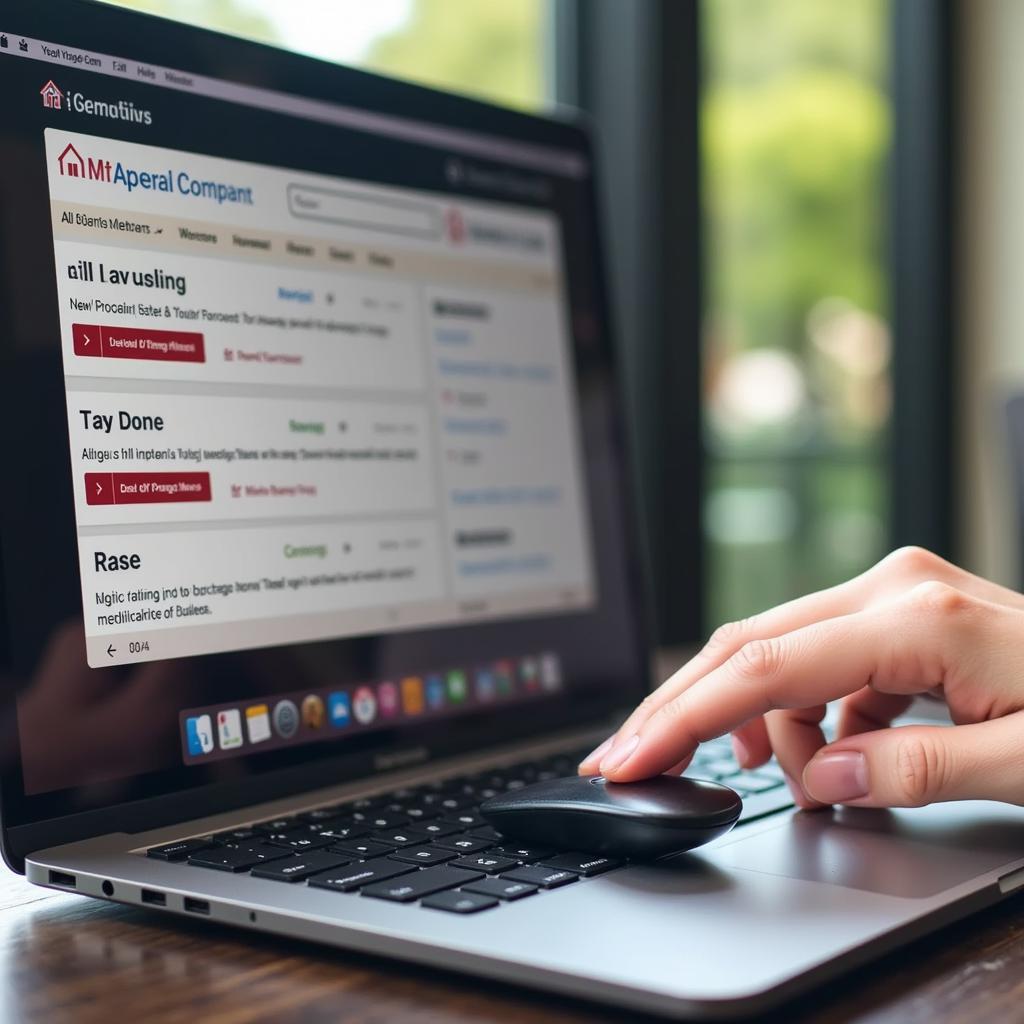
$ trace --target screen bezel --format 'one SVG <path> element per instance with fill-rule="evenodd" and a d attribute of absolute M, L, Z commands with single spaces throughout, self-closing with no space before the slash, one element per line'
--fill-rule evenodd
<path fill-rule="evenodd" d="M 527 114 L 286 52 L 263 45 L 86 0 L 56 0 L 43 10 L 27 0 L 5 4 L 5 30 L 190 71 L 328 101 L 355 93 L 362 108 L 577 152 L 594 167 L 594 155 L 587 132 L 578 124 Z M 5 773 L 0 790 L 0 822 L 4 859 L 19 871 L 25 856 L 34 850 L 112 831 L 136 832 L 321 787 L 335 780 L 360 780 L 380 773 L 381 750 L 342 754 L 310 763 L 261 773 L 230 783 L 215 783 L 92 810 L 26 822 L 17 732 L 15 728 L 7 738 L 16 768 Z M 621 496 L 630 607 L 635 614 L 635 671 L 621 681 L 621 689 L 555 701 L 544 708 L 542 730 L 551 732 L 603 722 L 615 711 L 644 695 L 649 685 L 647 591 L 637 533 L 638 517 L 633 498 L 635 490 L 623 415 L 623 385 L 614 363 L 593 173 L 587 185 L 586 204 L 598 244 L 594 255 L 597 311 L 604 323 L 600 356 L 608 368 L 613 387 L 610 429 L 617 459 L 628 487 Z M 538 735 L 538 709 L 527 707 L 506 712 L 499 723 L 479 719 L 453 737 L 444 733 L 444 725 L 425 730 L 403 746 L 417 748 L 422 763 Z M 0 590 L 0 643 L 7 643 L 8 622 Z M 14 695 L 3 694 L 5 721 L 14 722 Z"/>

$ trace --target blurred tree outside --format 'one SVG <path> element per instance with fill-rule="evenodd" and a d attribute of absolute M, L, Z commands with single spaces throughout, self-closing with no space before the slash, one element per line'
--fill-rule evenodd
<path fill-rule="evenodd" d="M 827 586 L 861 570 L 882 554 L 886 540 L 887 495 L 885 442 L 889 403 L 886 267 L 886 164 L 890 135 L 890 105 L 887 93 L 889 0 L 703 0 L 702 148 L 706 244 L 705 439 L 708 461 L 705 527 L 708 546 L 708 624 L 752 613 L 808 589 Z"/>
<path fill-rule="evenodd" d="M 478 96 L 516 107 L 535 109 L 542 105 L 547 94 L 545 72 L 547 0 L 503 0 L 489 3 L 478 0 L 392 0 L 386 5 L 391 17 L 374 19 L 372 7 L 363 0 L 335 0 L 330 6 L 316 0 L 106 0 L 119 5 L 298 50 L 426 84 Z M 381 29 L 390 20 L 393 26 Z"/>

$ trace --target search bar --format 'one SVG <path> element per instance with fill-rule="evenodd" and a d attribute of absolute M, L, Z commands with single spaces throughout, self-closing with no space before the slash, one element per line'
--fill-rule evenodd
<path fill-rule="evenodd" d="M 440 219 L 434 208 L 427 204 L 373 196 L 365 193 L 327 189 L 289 183 L 287 192 L 289 210 L 294 217 L 369 230 L 435 240 L 440 237 Z"/>

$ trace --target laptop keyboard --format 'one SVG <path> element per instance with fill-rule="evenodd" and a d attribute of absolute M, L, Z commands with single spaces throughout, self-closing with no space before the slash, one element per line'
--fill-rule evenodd
<path fill-rule="evenodd" d="M 591 853 L 520 844 L 503 836 L 478 814 L 479 803 L 494 795 L 532 783 L 575 773 L 577 763 L 589 751 L 580 750 L 477 774 L 457 777 L 334 805 L 148 849 L 149 857 L 291 884 L 304 884 L 330 893 L 351 894 L 466 915 L 579 882 L 622 866 L 624 861 Z M 728 737 L 702 745 L 685 775 L 729 784 L 745 799 L 740 823 L 793 804 L 779 767 L 773 762 L 752 772 L 741 771 L 733 759 Z"/>

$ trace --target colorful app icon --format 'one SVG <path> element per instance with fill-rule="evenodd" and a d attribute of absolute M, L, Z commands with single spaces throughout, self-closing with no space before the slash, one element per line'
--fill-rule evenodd
<path fill-rule="evenodd" d="M 269 709 L 265 703 L 245 708 L 245 712 L 248 737 L 250 743 L 256 744 L 271 739 L 271 731 Z"/>
<path fill-rule="evenodd" d="M 387 718 L 395 717 L 399 710 L 399 693 L 397 685 L 392 682 L 382 682 L 378 688 L 378 700 L 381 716 Z"/>
<path fill-rule="evenodd" d="M 512 694 L 514 689 L 513 666 L 511 662 L 504 660 L 496 663 L 494 669 L 495 686 L 499 696 L 506 697 Z"/>
<path fill-rule="evenodd" d="M 451 703 L 455 704 L 462 703 L 466 698 L 468 689 L 467 684 L 466 675 L 464 671 L 456 669 L 457 670 L 450 670 L 447 674 L 447 682 L 448 698 Z"/>
<path fill-rule="evenodd" d="M 418 677 L 406 677 L 401 683 L 402 702 L 404 710 L 407 715 L 418 715 L 424 711 L 424 702 L 423 681 Z"/>
<path fill-rule="evenodd" d="M 486 667 L 478 669 L 476 673 L 475 686 L 476 696 L 479 701 L 484 702 L 490 702 L 496 697 L 496 682 L 492 668 Z"/>
<path fill-rule="evenodd" d="M 540 669 L 538 661 L 535 657 L 524 657 L 519 664 L 519 677 L 523 687 L 528 692 L 536 692 L 540 687 Z"/>
<path fill-rule="evenodd" d="M 303 699 L 301 710 L 303 725 L 309 729 L 317 730 L 323 727 L 325 720 L 325 708 L 323 700 L 317 695 L 311 693 Z"/>
<path fill-rule="evenodd" d="M 432 710 L 439 710 L 444 706 L 446 694 L 445 682 L 441 676 L 437 674 L 431 674 L 426 677 L 425 682 L 426 698 L 427 706 Z"/>
<path fill-rule="evenodd" d="M 540 661 L 540 668 L 541 684 L 545 691 L 552 692 L 561 689 L 563 681 L 562 670 L 558 654 L 548 652 L 542 655 Z"/>
<path fill-rule="evenodd" d="M 337 728 L 344 728 L 350 724 L 351 716 L 351 707 L 350 698 L 347 692 L 340 691 L 329 694 L 327 706 L 328 716 L 331 726 Z"/>
<path fill-rule="evenodd" d="M 366 725 L 372 722 L 376 716 L 377 710 L 377 702 L 372 689 L 368 686 L 361 686 L 355 692 L 353 699 L 353 714 L 358 723 Z"/>
<path fill-rule="evenodd" d="M 279 736 L 284 739 L 290 739 L 296 734 L 300 722 L 298 709 L 293 701 L 285 699 L 280 701 L 275 705 L 272 718 L 274 727 Z"/>
<path fill-rule="evenodd" d="M 235 708 L 220 711 L 217 715 L 218 735 L 220 750 L 228 750 L 240 747 L 243 741 L 240 710 Z"/>
<path fill-rule="evenodd" d="M 190 756 L 200 756 L 212 753 L 214 746 L 211 715 L 205 714 L 186 718 L 186 728 L 187 748 Z"/>

